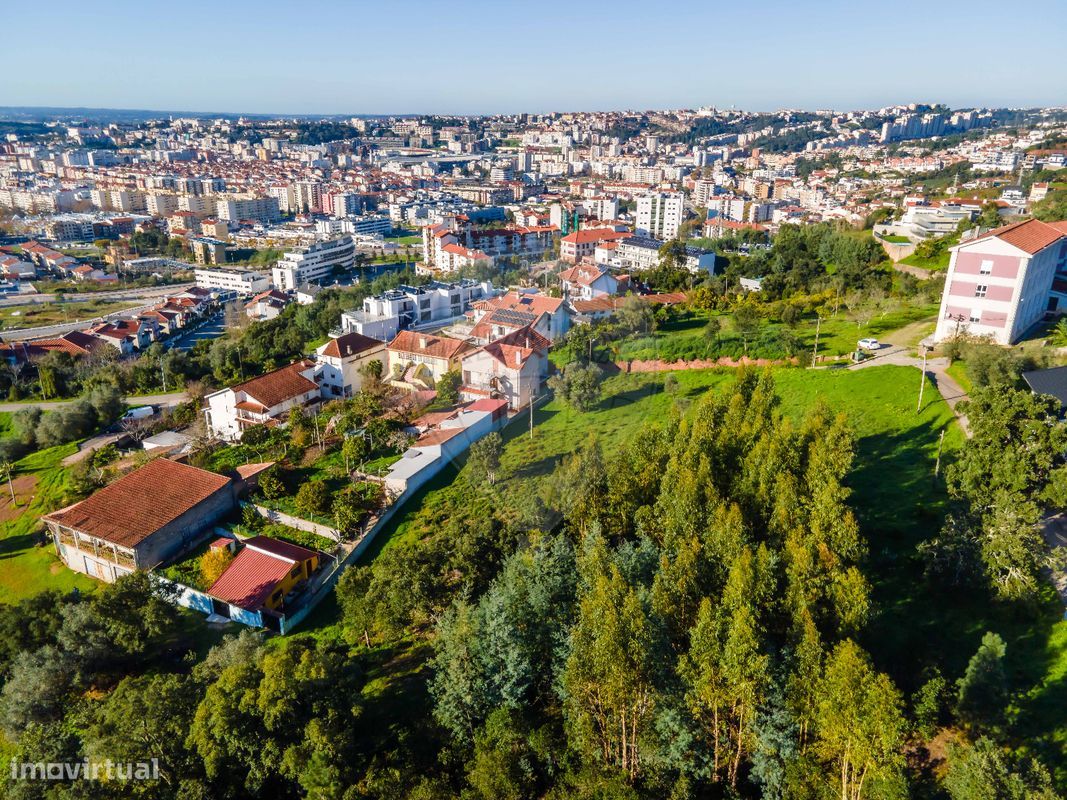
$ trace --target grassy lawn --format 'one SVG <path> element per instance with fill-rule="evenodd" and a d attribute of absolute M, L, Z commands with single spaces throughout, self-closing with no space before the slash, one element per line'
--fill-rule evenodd
<path fill-rule="evenodd" d="M 932 258 L 928 257 L 924 257 L 914 253 L 902 259 L 899 263 L 920 268 L 934 271 L 947 270 L 951 256 L 950 252 L 944 252 Z"/>
<path fill-rule="evenodd" d="M 907 237 L 899 235 L 881 235 L 875 238 L 877 238 L 892 244 L 910 244 L 911 240 Z"/>
<path fill-rule="evenodd" d="M 46 326 L 89 319 L 135 307 L 140 304 L 128 301 L 112 302 L 101 300 L 87 300 L 75 302 L 31 304 L 3 307 L 0 311 L 0 330 L 6 330 Z"/>
<path fill-rule="evenodd" d="M 722 327 L 718 344 L 709 344 L 702 333 L 709 316 L 706 312 L 694 314 L 664 325 L 651 335 L 625 340 L 618 345 L 617 358 L 625 360 L 663 360 L 668 362 L 718 357 L 724 355 L 736 358 L 745 353 L 743 340 L 731 330 L 731 315 L 718 314 Z M 800 352 L 809 360 L 815 341 L 817 326 L 819 330 L 819 354 L 825 356 L 845 356 L 855 349 L 858 339 L 866 337 L 878 338 L 918 323 L 925 323 L 937 314 L 937 305 L 920 304 L 901 307 L 871 316 L 867 321 L 850 319 L 845 309 L 819 323 L 813 318 L 801 320 L 792 330 L 800 345 Z M 749 342 L 748 355 L 755 358 L 783 358 L 785 353 L 776 339 L 786 326 L 779 323 L 769 323 Z"/>
<path fill-rule="evenodd" d="M 20 503 L 28 502 L 17 517 L 4 520 L 0 528 L 0 601 L 13 601 L 50 589 L 68 591 L 72 589 L 91 590 L 96 585 L 92 579 L 68 569 L 56 557 L 53 546 L 38 532 L 44 528 L 39 522 L 40 516 L 63 506 L 68 500 L 69 490 L 66 471 L 60 464 L 61 459 L 77 451 L 76 444 L 71 443 L 32 454 L 16 463 L 14 473 L 15 479 L 30 477 L 35 480 L 30 497 L 19 495 Z M 10 511 L 5 503 L 3 510 Z"/>
<path fill-rule="evenodd" d="M 957 359 L 951 363 L 946 372 L 968 395 L 973 391 L 973 383 L 966 368 L 966 364 L 963 360 Z"/>

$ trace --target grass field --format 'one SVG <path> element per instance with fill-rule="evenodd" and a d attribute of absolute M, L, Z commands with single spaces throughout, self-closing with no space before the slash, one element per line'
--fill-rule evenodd
<path fill-rule="evenodd" d="M 916 253 L 911 254 L 900 261 L 903 264 L 933 271 L 942 271 L 948 268 L 951 255 L 948 251 L 932 257 L 923 257 Z"/>
<path fill-rule="evenodd" d="M 89 319 L 135 307 L 139 304 L 128 301 L 112 302 L 101 300 L 88 300 L 75 302 L 31 304 L 0 307 L 0 330 L 7 330 L 47 326 Z"/>
<path fill-rule="evenodd" d="M 5 518 L 0 526 L 0 601 L 8 602 L 36 594 L 47 589 L 66 591 L 73 589 L 91 590 L 95 584 L 91 579 L 67 569 L 55 555 L 53 547 L 38 533 L 40 516 L 64 505 L 68 495 L 67 473 L 60 463 L 63 458 L 77 451 L 77 444 L 71 443 L 29 455 L 15 465 L 14 476 L 17 483 L 33 478 L 32 490 L 24 494 L 19 492 L 20 503 L 28 503 L 17 517 Z M 5 504 L 2 509 L 10 515 L 10 508 Z"/>
<path fill-rule="evenodd" d="M 707 313 L 695 313 L 690 316 L 664 325 L 652 335 L 624 341 L 619 344 L 617 357 L 624 360 L 647 360 L 658 359 L 669 361 L 701 359 L 722 354 L 738 357 L 744 353 L 743 342 L 731 329 L 730 314 L 718 314 L 722 328 L 718 345 L 709 344 L 702 331 L 709 317 Z M 800 345 L 800 352 L 810 359 L 818 327 L 819 339 L 819 354 L 825 356 L 845 356 L 855 349 L 859 338 L 870 337 L 877 338 L 933 317 L 938 309 L 936 305 L 918 304 L 887 311 L 860 321 L 849 319 L 845 309 L 819 323 L 814 318 L 801 320 L 792 330 Z M 768 323 L 749 343 L 748 354 L 754 357 L 780 358 L 785 356 L 775 338 L 786 327 L 779 323 Z"/>

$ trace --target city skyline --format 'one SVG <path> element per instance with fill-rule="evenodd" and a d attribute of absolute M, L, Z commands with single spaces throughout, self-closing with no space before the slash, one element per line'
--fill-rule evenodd
<path fill-rule="evenodd" d="M 953 107 L 1053 106 L 1065 103 L 1052 48 L 1033 48 L 1027 55 L 1027 80 L 1021 82 L 1013 69 L 985 69 L 969 42 L 981 42 L 1000 7 L 988 2 L 946 4 L 943 25 L 920 25 L 927 7 L 909 0 L 886 14 L 835 1 L 802 8 L 776 1 L 762 5 L 758 17 L 736 6 L 696 6 L 669 17 L 649 18 L 645 7 L 629 1 L 579 7 L 551 1 L 532 14 L 524 8 L 500 7 L 488 16 L 477 3 L 461 0 L 443 9 L 419 0 L 399 14 L 386 8 L 313 3 L 296 7 L 273 2 L 216 7 L 194 2 L 186 14 L 169 16 L 120 0 L 106 18 L 74 3 L 58 2 L 46 32 L 26 5 L 10 11 L 12 29 L 27 32 L 7 45 L 8 57 L 35 65 L 0 90 L 0 105 L 46 106 L 282 115 L 391 114 L 448 114 L 467 115 L 688 108 L 707 105 L 760 110 L 799 108 L 862 109 L 909 102 L 943 102 Z M 1021 17 L 1044 20 L 1043 30 L 1054 38 L 1066 28 L 1053 1 L 1027 0 L 1012 8 Z M 36 58 L 45 39 L 97 45 L 89 59 L 77 44 L 51 50 L 49 59 Z M 118 40 L 108 22 L 116 15 L 124 19 L 125 35 Z M 388 44 L 376 53 L 366 45 L 382 41 Z"/>

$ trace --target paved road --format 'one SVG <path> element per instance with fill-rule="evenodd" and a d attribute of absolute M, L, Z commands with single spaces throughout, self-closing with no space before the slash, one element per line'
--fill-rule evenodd
<path fill-rule="evenodd" d="M 197 342 L 218 338 L 226 331 L 224 311 L 220 311 L 205 319 L 203 323 L 192 330 L 167 339 L 163 345 L 169 349 L 190 350 Z"/>
<path fill-rule="evenodd" d="M 967 417 L 956 410 L 959 403 L 969 399 L 967 394 L 946 371 L 951 362 L 947 357 L 927 358 L 926 366 L 927 374 L 949 407 L 955 415 L 965 435 L 970 439 L 971 433 Z M 850 371 L 874 366 L 889 365 L 911 366 L 922 369 L 922 359 L 911 355 L 911 349 L 896 345 L 881 349 L 874 357 L 860 363 L 849 366 Z"/>
<path fill-rule="evenodd" d="M 126 398 L 127 404 L 133 406 L 146 405 L 169 406 L 177 405 L 187 399 L 185 392 L 174 392 L 165 394 L 131 397 Z M 36 406 L 46 411 L 68 405 L 76 401 L 75 400 L 49 401 L 12 402 L 0 403 L 0 412 L 15 412 L 31 406 Z"/>

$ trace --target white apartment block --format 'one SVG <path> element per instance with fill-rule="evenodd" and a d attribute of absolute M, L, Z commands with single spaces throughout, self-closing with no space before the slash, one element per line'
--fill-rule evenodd
<path fill-rule="evenodd" d="M 664 240 L 676 237 L 684 217 L 684 197 L 678 193 L 657 193 L 637 198 L 636 221 L 636 231 L 638 235 L 651 237 Z"/>
<path fill-rule="evenodd" d="M 318 283 L 330 275 L 335 268 L 342 270 L 351 269 L 354 263 L 355 245 L 351 236 L 343 236 L 336 239 L 317 243 L 285 253 L 272 269 L 273 286 L 282 291 L 294 291 L 299 285 L 309 283 Z"/>
<path fill-rule="evenodd" d="M 479 282 L 465 279 L 454 283 L 434 282 L 418 287 L 405 286 L 365 299 L 362 308 L 343 312 L 341 320 L 343 332 L 354 332 L 384 341 L 391 341 L 400 330 L 433 324 L 441 324 L 466 314 L 473 302 L 494 297 L 499 293 L 491 282 Z"/>
<path fill-rule="evenodd" d="M 267 290 L 270 285 L 270 278 L 263 274 L 250 270 L 228 269 L 213 269 L 199 268 L 194 271 L 194 278 L 198 287 L 209 289 L 217 289 L 237 292 L 239 294 L 256 294 Z"/>

